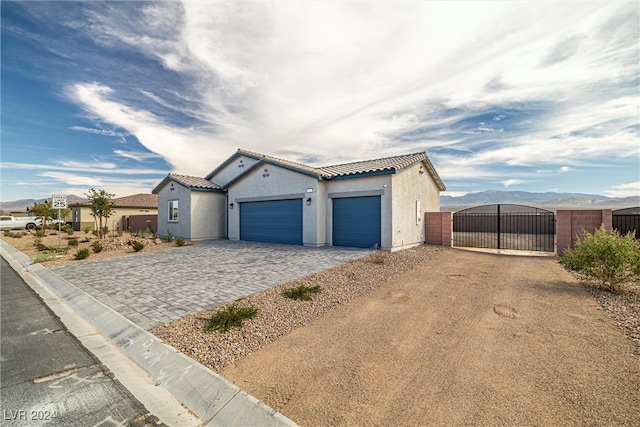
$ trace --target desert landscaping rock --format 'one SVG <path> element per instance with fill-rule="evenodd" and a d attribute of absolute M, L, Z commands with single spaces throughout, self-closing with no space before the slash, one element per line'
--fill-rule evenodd
<path fill-rule="evenodd" d="M 301 425 L 637 425 L 640 402 L 640 328 L 637 284 L 628 285 L 626 293 L 613 295 L 580 285 L 574 277 L 560 268 L 556 258 L 499 256 L 431 246 L 424 246 L 393 253 L 377 253 L 252 295 L 236 302 L 260 309 L 258 317 L 227 333 L 202 333 L 203 318 L 210 316 L 216 309 L 203 311 L 155 328 L 152 332 L 185 354 L 213 369 Z M 296 301 L 281 297 L 282 289 L 301 285 L 323 287 L 310 301 Z M 58 260 L 56 265 L 82 261 Z M 105 251 L 105 257 L 116 256 L 114 251 Z M 3 237 L 10 245 L 16 240 Z"/>

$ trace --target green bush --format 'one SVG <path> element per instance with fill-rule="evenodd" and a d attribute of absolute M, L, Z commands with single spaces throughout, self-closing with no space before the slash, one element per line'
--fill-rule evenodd
<path fill-rule="evenodd" d="M 85 248 L 81 249 L 78 249 L 78 250 L 74 256 L 74 257 L 76 260 L 80 260 L 88 258 L 90 256 L 90 252 L 89 249 Z"/>
<path fill-rule="evenodd" d="M 83 228 L 82 226 L 82 231 L 86 234 L 90 233 L 92 231 L 92 227 L 90 226 L 84 226 Z"/>
<path fill-rule="evenodd" d="M 134 243 L 133 243 L 132 247 L 136 253 L 142 250 L 145 246 L 145 244 L 141 242 L 136 242 Z"/>
<path fill-rule="evenodd" d="M 163 240 L 167 242 L 171 242 L 172 241 L 174 236 L 173 236 L 172 232 L 168 230 L 167 233 L 167 235 L 163 237 Z"/>
<path fill-rule="evenodd" d="M 616 292 L 620 290 L 619 286 L 625 283 L 636 282 L 640 281 L 640 243 L 634 237 L 632 233 L 622 236 L 616 230 L 609 232 L 602 226 L 592 234 L 585 231 L 582 237 L 577 240 L 575 248 L 566 250 L 559 261 L 566 270 L 579 274 L 582 278 L 598 287 L 609 291 Z"/>
<path fill-rule="evenodd" d="M 77 238 L 73 237 L 72 238 L 68 238 L 68 245 L 72 247 L 74 247 L 78 246 L 79 242 Z"/>
<path fill-rule="evenodd" d="M 211 332 L 217 330 L 221 332 L 226 332 L 233 327 L 237 327 L 239 328 L 243 326 L 243 320 L 254 318 L 258 313 L 258 309 L 251 307 L 239 307 L 235 302 L 231 304 L 213 314 L 210 318 L 201 318 L 200 320 L 207 322 L 203 329 L 206 332 Z"/>
<path fill-rule="evenodd" d="M 175 240 L 175 244 L 178 246 L 184 246 L 186 243 L 184 239 L 180 238 L 176 238 Z"/>
<path fill-rule="evenodd" d="M 48 261 L 52 261 L 57 259 L 57 251 L 54 249 L 49 248 L 44 250 L 40 250 L 36 253 L 36 257 L 34 259 L 34 263 L 40 263 Z"/>
<path fill-rule="evenodd" d="M 95 241 L 91 246 L 93 250 L 94 253 L 98 253 L 103 251 L 104 249 L 103 245 L 98 241 Z"/>
<path fill-rule="evenodd" d="M 64 226 L 61 230 L 65 232 L 70 236 L 74 234 L 74 231 L 72 227 L 68 225 Z"/>
<path fill-rule="evenodd" d="M 312 299 L 310 293 L 317 293 L 321 292 L 321 287 L 318 285 L 310 287 L 303 285 L 295 287 L 286 289 L 281 293 L 284 297 L 296 300 L 303 300 L 308 301 Z"/>
<path fill-rule="evenodd" d="M 5 237 L 14 238 L 22 238 L 22 235 L 19 233 L 15 233 L 11 231 L 7 230 L 4 231 L 4 235 Z"/>

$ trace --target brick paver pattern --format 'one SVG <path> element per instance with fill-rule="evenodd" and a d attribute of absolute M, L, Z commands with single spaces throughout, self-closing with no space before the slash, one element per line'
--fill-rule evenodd
<path fill-rule="evenodd" d="M 162 251 L 54 267 L 50 270 L 132 321 L 147 330 L 185 316 L 197 313 L 316 272 L 368 255 L 368 250 L 336 247 L 325 247 L 313 248 L 300 246 L 224 240 L 214 240 L 190 246 L 180 247 Z"/>

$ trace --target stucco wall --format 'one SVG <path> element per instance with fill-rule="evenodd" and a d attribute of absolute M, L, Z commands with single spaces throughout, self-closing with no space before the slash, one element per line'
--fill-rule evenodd
<path fill-rule="evenodd" d="M 273 165 L 265 164 L 249 173 L 231 186 L 228 191 L 228 202 L 234 204 L 234 208 L 229 211 L 229 219 L 228 223 L 229 239 L 239 241 L 240 235 L 239 223 L 240 219 L 240 203 L 264 200 L 271 200 L 312 197 L 312 202 L 310 206 L 303 202 L 303 245 L 317 246 L 319 241 L 317 233 L 316 220 L 318 213 L 318 205 L 316 197 L 318 184 L 318 180 L 314 177 L 307 176 Z M 307 188 L 313 189 L 313 193 L 306 193 Z"/>
<path fill-rule="evenodd" d="M 106 224 L 109 230 L 114 231 L 118 230 L 127 231 L 122 220 L 123 216 L 146 215 L 153 215 L 157 213 L 157 209 L 120 208 L 114 208 L 114 212 L 112 216 L 107 219 Z M 72 212 L 71 216 L 73 229 L 76 231 L 80 231 L 84 227 L 91 227 L 91 231 L 95 229 L 95 220 L 91 213 L 91 209 L 88 207 L 76 207 L 71 208 Z M 75 217 L 74 211 L 78 211 L 79 218 L 80 222 L 72 221 Z"/>
<path fill-rule="evenodd" d="M 167 235 L 169 230 L 175 237 L 186 239 L 192 239 L 190 234 L 191 190 L 175 182 L 171 182 L 162 188 L 158 193 L 158 233 L 162 236 Z M 178 222 L 168 221 L 168 202 L 172 200 L 179 200 L 178 209 Z"/>
<path fill-rule="evenodd" d="M 242 173 L 246 172 L 251 166 L 258 162 L 258 160 L 248 157 L 241 155 L 215 174 L 211 179 L 211 181 L 223 187 L 225 187 L 231 180 L 235 178 Z"/>
<path fill-rule="evenodd" d="M 193 191 L 191 194 L 191 240 L 215 239 L 226 238 L 226 220 L 225 216 L 226 210 L 226 196 L 224 193 L 214 192 Z"/>
<path fill-rule="evenodd" d="M 436 212 L 440 210 L 439 191 L 433 180 L 423 167 L 418 163 L 404 169 L 393 176 L 391 190 L 393 207 L 392 230 L 392 249 L 400 249 L 414 246 L 424 243 L 425 237 L 424 212 Z"/>
<path fill-rule="evenodd" d="M 391 175 L 382 175 L 380 176 L 361 178 L 355 178 L 323 182 L 326 186 L 328 195 L 325 203 L 326 215 L 326 234 L 327 244 L 332 244 L 332 230 L 333 226 L 332 222 L 333 214 L 331 196 L 350 197 L 357 197 L 365 195 L 369 192 L 377 192 L 382 193 L 381 198 L 381 244 L 383 249 L 391 249 L 392 245 L 392 201 L 390 188 L 391 184 Z"/>

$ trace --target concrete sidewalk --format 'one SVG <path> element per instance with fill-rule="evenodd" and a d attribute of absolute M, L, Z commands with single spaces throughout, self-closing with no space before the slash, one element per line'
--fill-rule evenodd
<path fill-rule="evenodd" d="M 168 425 L 253 426 L 295 426 L 293 422 L 255 398 L 243 392 L 236 386 L 202 365 L 180 353 L 140 327 L 51 271 L 38 264 L 33 264 L 31 259 L 0 240 L 0 254 L 11 266 L 61 319 L 73 334 L 106 365 L 115 375 L 150 412 Z M 185 417 L 179 418 L 166 413 L 168 407 L 174 407 L 176 402 L 183 405 L 198 419 Z M 140 372 L 133 373 L 136 369 L 143 371 L 149 378 L 141 384 L 139 380 L 127 381 L 127 376 L 140 377 Z M 113 349 L 135 363 L 135 367 L 129 366 L 109 348 Z M 115 368 L 110 365 L 110 361 L 120 359 Z M 144 388 L 145 384 L 154 386 Z"/>

